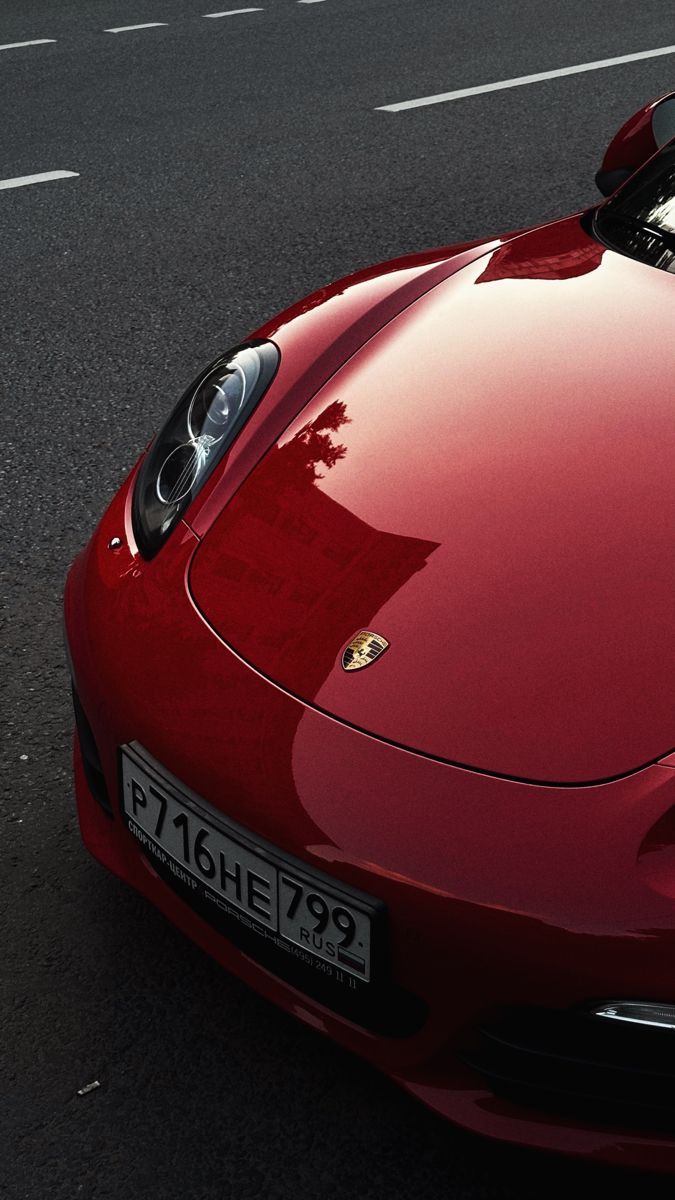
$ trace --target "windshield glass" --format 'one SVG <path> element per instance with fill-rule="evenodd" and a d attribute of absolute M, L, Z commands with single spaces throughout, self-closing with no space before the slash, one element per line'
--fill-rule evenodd
<path fill-rule="evenodd" d="M 670 143 L 629 180 L 619 191 L 597 210 L 594 220 L 595 229 L 600 239 L 614 249 L 650 265 L 675 273 L 675 143 Z"/>

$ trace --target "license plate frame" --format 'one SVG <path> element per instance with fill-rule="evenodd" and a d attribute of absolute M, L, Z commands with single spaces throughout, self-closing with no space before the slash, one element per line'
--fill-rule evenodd
<path fill-rule="evenodd" d="M 314 975 L 319 992 L 329 997 L 344 991 L 367 996 L 381 977 L 384 942 L 385 905 L 381 901 L 313 868 L 251 832 L 217 810 L 171 774 L 136 742 L 120 747 L 120 810 L 127 829 L 156 873 L 196 911 L 268 967 L 307 990 L 304 980 Z M 235 848 L 225 892 L 219 887 L 218 868 L 212 878 L 206 878 L 195 862 L 186 863 L 184 856 L 195 844 L 194 826 L 207 831 L 201 842 L 213 861 Z M 157 841 L 157 816 L 150 806 L 143 807 L 138 791 L 133 804 L 133 783 L 159 806 L 155 793 L 165 796 L 165 816 L 173 827 L 170 842 L 164 837 L 166 824 L 162 825 Z M 306 934 L 308 929 L 293 918 L 307 914 L 307 900 L 313 899 L 315 922 L 328 912 L 326 927 L 319 936 L 319 949 Z M 253 874 L 253 905 L 237 903 L 235 862 L 246 873 L 249 890 Z M 333 932 L 336 912 L 342 937 L 356 926 L 349 946 L 337 946 L 338 937 L 325 936 Z M 180 853 L 176 853 L 175 830 L 183 843 Z M 288 917 L 293 900 L 297 901 L 295 915 Z M 333 951 L 326 949 L 326 943 L 333 941 Z"/>

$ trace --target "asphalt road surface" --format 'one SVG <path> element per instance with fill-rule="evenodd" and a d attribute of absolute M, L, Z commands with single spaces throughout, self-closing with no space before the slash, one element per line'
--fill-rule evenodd
<path fill-rule="evenodd" d="M 673 0 L 571 0 L 557 5 L 529 0 L 258 0 L 262 10 L 208 19 L 203 14 L 231 7 L 208 0 L 1 0 L 0 49 L 0 182 L 58 171 L 74 175 L 17 187 L 0 186 L 2 519 L 0 523 L 3 795 L 0 817 L 0 1193 L 6 1200 L 283 1198 L 287 1200 L 431 1200 L 438 1197 L 557 1197 L 577 1192 L 668 1194 L 673 1184 L 484 1142 L 436 1119 L 366 1066 L 250 993 L 182 938 L 150 907 L 91 861 L 79 843 L 70 776 L 71 713 L 61 639 L 60 610 L 63 575 L 140 449 L 196 370 L 268 316 L 315 287 L 373 261 L 554 218 L 594 201 L 593 177 L 608 138 L 631 111 L 675 85 L 675 54 L 657 57 L 399 112 L 379 111 L 383 105 L 668 46 L 675 41 Z M 102 1086 L 81 1098 L 76 1091 L 94 1079 Z"/>

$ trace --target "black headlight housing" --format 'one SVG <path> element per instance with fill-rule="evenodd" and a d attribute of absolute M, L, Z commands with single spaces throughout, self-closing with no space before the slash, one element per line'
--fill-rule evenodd
<path fill-rule="evenodd" d="M 137 476 L 132 503 L 132 516 L 134 535 L 141 554 L 148 560 L 155 555 L 234 440 L 255 407 L 260 401 L 275 374 L 279 360 L 279 351 L 271 341 L 251 341 L 232 350 L 212 363 L 186 391 L 149 448 Z"/>

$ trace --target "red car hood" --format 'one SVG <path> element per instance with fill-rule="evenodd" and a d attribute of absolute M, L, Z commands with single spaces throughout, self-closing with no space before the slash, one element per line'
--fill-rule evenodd
<path fill-rule="evenodd" d="M 215 522 L 196 554 L 190 576 L 194 601 L 217 633 L 238 653 L 282 688 L 371 734 L 455 763 L 533 781 L 573 784 L 613 778 L 669 753 L 675 742 L 675 347 L 672 335 L 675 282 L 669 275 L 602 249 L 573 220 L 528 234 L 464 268 L 391 321 L 324 386 L 253 472 Z M 362 628 L 383 635 L 391 646 L 367 671 L 343 671 L 341 651 Z"/>

